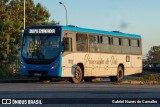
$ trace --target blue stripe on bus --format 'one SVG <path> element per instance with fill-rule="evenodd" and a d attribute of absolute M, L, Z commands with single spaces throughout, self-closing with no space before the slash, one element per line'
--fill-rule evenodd
<path fill-rule="evenodd" d="M 74 27 L 66 26 L 62 26 L 62 30 L 66 30 L 71 31 L 79 32 L 83 33 L 81 32 L 89 33 L 100 34 L 105 35 L 118 36 L 126 37 L 133 38 L 141 38 L 141 36 L 139 35 L 134 34 L 130 34 L 119 32 L 105 31 L 101 30 L 97 30 L 85 28 Z"/>

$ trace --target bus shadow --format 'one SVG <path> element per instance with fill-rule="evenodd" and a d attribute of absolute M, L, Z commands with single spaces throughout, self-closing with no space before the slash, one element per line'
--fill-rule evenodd
<path fill-rule="evenodd" d="M 22 79 L 24 80 L 20 79 L 9 79 L 5 80 L 7 79 L 1 80 L 0 79 L 0 83 L 33 83 L 48 84 L 75 84 L 71 82 L 70 82 L 69 78 L 53 78 L 50 83 L 46 83 L 40 82 L 38 78 L 34 78 L 36 79 Z M 97 78 L 99 79 L 96 79 L 91 82 L 88 82 L 84 81 L 80 84 L 98 83 L 104 83 L 104 82 L 108 84 L 111 84 L 113 82 L 109 82 L 111 81 L 107 78 L 103 79 L 105 78 L 101 79 Z"/>

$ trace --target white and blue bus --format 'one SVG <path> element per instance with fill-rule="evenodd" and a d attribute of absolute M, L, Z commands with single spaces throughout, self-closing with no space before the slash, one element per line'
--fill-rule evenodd
<path fill-rule="evenodd" d="M 134 74 L 138 74 L 142 73 L 142 44 L 140 35 L 130 34 L 120 32 L 116 31 L 107 31 L 97 30 L 82 28 L 74 26 L 67 26 L 52 25 L 48 26 L 43 26 L 27 27 L 24 31 L 22 43 L 20 59 L 21 63 L 20 70 L 21 75 L 26 76 L 38 76 L 40 81 L 47 81 L 55 77 L 68 77 L 72 82 L 76 83 L 80 83 L 84 80 L 85 81 L 92 81 L 93 78 L 100 77 L 109 77 L 111 81 L 121 81 L 125 76 Z"/>

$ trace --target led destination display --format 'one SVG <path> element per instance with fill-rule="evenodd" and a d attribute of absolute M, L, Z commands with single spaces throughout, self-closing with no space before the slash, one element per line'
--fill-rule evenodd
<path fill-rule="evenodd" d="M 36 33 L 56 33 L 55 29 L 29 29 L 29 33 L 33 34 Z"/>

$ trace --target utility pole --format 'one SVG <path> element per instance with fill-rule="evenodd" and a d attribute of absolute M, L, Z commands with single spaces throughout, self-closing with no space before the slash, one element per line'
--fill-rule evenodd
<path fill-rule="evenodd" d="M 68 25 L 68 21 L 67 14 L 67 9 L 65 5 L 61 2 L 58 3 L 61 4 L 64 6 L 66 13 L 66 25 Z"/>

